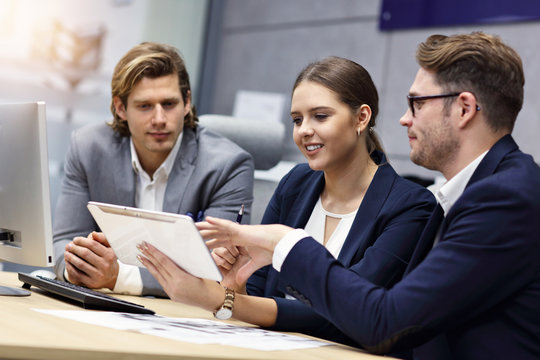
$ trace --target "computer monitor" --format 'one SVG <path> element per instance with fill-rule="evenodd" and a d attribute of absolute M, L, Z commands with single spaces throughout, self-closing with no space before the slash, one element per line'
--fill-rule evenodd
<path fill-rule="evenodd" d="M 0 260 L 26 265 L 37 266 L 53 266 L 53 252 L 49 178 L 49 172 L 45 104 L 44 102 L 19 104 L 0 104 Z"/>

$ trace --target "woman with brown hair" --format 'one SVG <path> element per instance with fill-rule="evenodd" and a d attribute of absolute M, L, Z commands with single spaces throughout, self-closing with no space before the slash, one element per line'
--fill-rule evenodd
<path fill-rule="evenodd" d="M 302 228 L 325 246 L 338 261 L 373 282 L 385 287 L 390 287 L 401 278 L 425 224 L 435 204 L 435 199 L 429 191 L 398 176 L 387 161 L 374 130 L 378 107 L 378 94 L 370 75 L 362 66 L 350 60 L 337 57 L 330 57 L 309 65 L 300 73 L 293 87 L 291 106 L 291 117 L 294 124 L 293 139 L 309 163 L 296 165 L 280 182 L 266 210 L 262 224 L 282 224 L 295 228 Z M 222 284 L 195 278 L 181 270 L 164 255 L 149 245 L 141 245 L 142 262 L 162 285 L 172 299 L 192 304 L 215 312 L 216 316 L 223 319 L 230 317 L 273 329 L 300 332 L 337 341 L 348 343 L 349 339 L 330 323 L 300 301 L 288 296 L 287 292 L 294 294 L 294 289 L 284 289 L 279 286 L 276 270 L 268 266 L 257 271 L 246 284 L 236 282 L 237 270 L 249 260 L 243 248 L 215 249 L 214 256 L 224 275 Z"/>

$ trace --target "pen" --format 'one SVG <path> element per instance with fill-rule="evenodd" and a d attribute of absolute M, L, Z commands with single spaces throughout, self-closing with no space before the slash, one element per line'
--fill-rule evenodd
<path fill-rule="evenodd" d="M 197 217 L 196 222 L 200 222 L 204 220 L 204 212 L 201 210 L 200 210 L 197 215 Z"/>
<path fill-rule="evenodd" d="M 241 223 L 244 212 L 244 204 L 242 204 L 237 216 L 236 222 L 240 224 Z"/>
<path fill-rule="evenodd" d="M 196 217 L 195 217 L 193 213 L 189 212 L 186 213 L 186 215 L 192 218 L 194 222 L 200 222 L 204 220 L 204 213 L 201 209 L 201 211 L 199 211 Z"/>

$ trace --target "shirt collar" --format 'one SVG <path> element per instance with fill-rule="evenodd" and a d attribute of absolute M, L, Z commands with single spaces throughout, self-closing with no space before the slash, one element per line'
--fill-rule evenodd
<path fill-rule="evenodd" d="M 445 183 L 435 194 L 437 200 L 443 209 L 445 216 L 453 205 L 463 193 L 467 184 L 478 166 L 488 151 L 485 151 L 470 163 L 456 175 Z"/>
<path fill-rule="evenodd" d="M 168 178 L 173 166 L 183 138 L 183 132 L 181 132 L 176 141 L 175 144 L 165 160 L 159 167 L 154 174 L 157 174 L 164 171 Z M 130 138 L 130 147 L 132 167 L 137 175 L 141 171 L 146 174 L 140 163 L 132 138 Z"/>

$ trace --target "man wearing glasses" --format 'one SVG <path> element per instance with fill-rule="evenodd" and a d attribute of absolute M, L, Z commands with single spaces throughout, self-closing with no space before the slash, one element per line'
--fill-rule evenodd
<path fill-rule="evenodd" d="M 248 247 L 253 259 L 244 270 L 271 263 L 280 273 L 280 285 L 335 324 L 340 331 L 362 347 L 376 353 L 388 353 L 413 350 L 414 359 L 540 359 L 540 169 L 532 157 L 521 152 L 511 136 L 515 121 L 523 103 L 524 76 L 520 56 L 497 37 L 479 33 L 449 36 L 434 35 L 418 46 L 417 59 L 420 67 L 408 96 L 408 109 L 399 122 L 407 128 L 413 163 L 442 172 L 447 181 L 436 194 L 440 205 L 428 222 L 403 279 L 389 290 L 375 286 L 340 264 L 321 246 L 304 232 L 279 225 L 259 226 L 241 226 L 228 221 L 210 219 L 203 232 L 205 236 L 220 234 L 213 245 L 232 243 Z"/>

